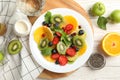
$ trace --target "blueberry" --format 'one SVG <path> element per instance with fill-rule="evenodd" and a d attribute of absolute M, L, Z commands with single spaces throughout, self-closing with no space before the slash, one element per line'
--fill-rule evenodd
<path fill-rule="evenodd" d="M 84 30 L 79 30 L 78 34 L 81 35 L 85 34 L 84 33 Z"/>
<path fill-rule="evenodd" d="M 53 48 L 52 53 L 57 53 L 57 51 L 58 50 L 54 49 Z"/>
<path fill-rule="evenodd" d="M 53 27 L 59 27 L 59 23 L 57 23 L 53 25 L 55 26 Z"/>
<path fill-rule="evenodd" d="M 48 45 L 49 46 L 51 47 L 53 44 L 52 42 L 49 42 Z"/>
<path fill-rule="evenodd" d="M 76 51 L 79 51 L 79 48 L 76 47 Z"/>
<path fill-rule="evenodd" d="M 48 27 L 51 27 L 52 24 L 48 23 L 50 24 L 47 24 Z"/>
<path fill-rule="evenodd" d="M 74 47 L 74 44 L 71 44 L 70 47 Z"/>
<path fill-rule="evenodd" d="M 55 64 L 59 64 L 59 61 L 57 60 L 56 59 Z"/>
<path fill-rule="evenodd" d="M 42 25 L 46 25 L 45 26 L 48 24 L 46 23 L 48 22 L 44 21 L 43 20 Z"/>

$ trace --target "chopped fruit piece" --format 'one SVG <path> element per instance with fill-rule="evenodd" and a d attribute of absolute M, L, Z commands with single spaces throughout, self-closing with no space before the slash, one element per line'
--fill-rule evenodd
<path fill-rule="evenodd" d="M 72 30 L 73 26 L 72 24 L 67 24 L 65 28 L 65 30 L 69 31 Z"/>
<path fill-rule="evenodd" d="M 79 30 L 78 34 L 81 35 L 85 34 L 84 33 L 84 30 Z"/>
<path fill-rule="evenodd" d="M 71 36 L 76 36 L 76 33 L 72 33 Z"/>
<path fill-rule="evenodd" d="M 43 33 L 42 36 L 43 37 L 47 36 Z"/>
<path fill-rule="evenodd" d="M 76 50 L 73 48 L 68 48 L 66 52 L 66 54 L 72 57 L 73 56 L 76 54 Z"/>
<path fill-rule="evenodd" d="M 58 50 L 54 49 L 53 48 L 52 53 L 57 53 L 57 51 Z"/>
<path fill-rule="evenodd" d="M 53 44 L 52 42 L 49 42 L 48 45 L 49 46 L 51 47 Z"/>
<path fill-rule="evenodd" d="M 81 25 L 79 25 L 78 28 L 81 29 Z"/>
<path fill-rule="evenodd" d="M 56 54 L 52 54 L 51 57 L 52 59 L 57 60 L 60 56 L 60 54 L 58 53 L 54 53 Z"/>
<path fill-rule="evenodd" d="M 51 29 L 45 26 L 40 26 L 42 27 L 37 28 L 34 33 L 33 36 L 34 34 L 34 38 L 35 42 L 39 44 L 41 39 L 44 37 L 46 37 L 51 41 L 52 41 L 54 36 L 53 35 L 52 31 L 50 30 Z"/>
<path fill-rule="evenodd" d="M 65 24 L 62 24 L 64 25 L 60 27 L 65 27 L 65 25 L 70 24 L 74 25 L 73 26 L 72 30 L 70 31 L 72 32 L 76 30 L 78 26 L 78 23 L 75 17 L 70 15 L 66 15 L 65 17 L 64 15 Z"/>
<path fill-rule="evenodd" d="M 45 21 L 43 21 L 42 25 L 45 26 L 47 25 L 47 22 Z"/>
<path fill-rule="evenodd" d="M 48 23 L 50 24 L 47 24 L 47 27 L 51 27 L 52 24 Z"/>
<path fill-rule="evenodd" d="M 111 56 L 116 56 L 120 55 L 120 33 L 115 32 L 111 32 L 107 34 L 103 39 L 102 44 L 102 48 L 104 51 L 106 53 Z"/>
<path fill-rule="evenodd" d="M 62 66 L 66 65 L 68 61 L 67 57 L 63 55 L 61 55 L 58 60 L 59 60 L 59 64 Z"/>
<path fill-rule="evenodd" d="M 59 61 L 57 60 L 56 59 L 55 64 L 59 64 Z"/>
<path fill-rule="evenodd" d="M 60 40 L 59 37 L 54 37 L 52 42 L 55 46 L 59 41 Z"/>
<path fill-rule="evenodd" d="M 63 36 L 62 35 L 62 34 L 58 32 L 54 33 L 59 37 Z"/>

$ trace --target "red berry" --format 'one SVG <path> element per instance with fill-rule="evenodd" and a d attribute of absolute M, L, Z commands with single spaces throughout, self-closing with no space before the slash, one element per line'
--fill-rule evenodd
<path fill-rule="evenodd" d="M 56 31 L 56 35 L 59 37 L 63 36 L 62 35 L 61 33 L 57 32 Z"/>
<path fill-rule="evenodd" d="M 42 37 L 45 37 L 47 35 L 44 33 L 43 32 Z"/>
<path fill-rule="evenodd" d="M 59 37 L 54 37 L 52 42 L 55 46 L 59 41 Z"/>
<path fill-rule="evenodd" d="M 70 31 L 65 32 L 68 34 L 69 34 L 72 32 Z"/>
<path fill-rule="evenodd" d="M 72 57 L 76 54 L 76 52 L 75 48 L 68 48 L 66 52 L 66 54 L 67 54 Z"/>
<path fill-rule="evenodd" d="M 56 54 L 52 54 L 51 57 L 52 59 L 57 60 L 60 56 L 60 54 L 58 53 L 54 53 Z"/>
<path fill-rule="evenodd" d="M 69 31 L 72 30 L 73 26 L 72 24 L 67 24 L 65 28 L 65 30 Z"/>
<path fill-rule="evenodd" d="M 60 65 L 63 66 L 67 64 L 68 60 L 66 56 L 62 55 L 61 55 L 58 60 Z"/>

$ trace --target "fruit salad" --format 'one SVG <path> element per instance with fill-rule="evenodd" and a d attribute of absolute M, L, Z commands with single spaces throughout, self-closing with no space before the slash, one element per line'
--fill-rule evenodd
<path fill-rule="evenodd" d="M 67 15 L 63 16 L 60 14 L 53 14 L 49 11 L 45 14 L 44 19 L 43 23 L 42 21 L 42 26 L 38 27 L 34 32 L 34 39 L 38 46 L 38 48 L 40 51 L 44 58 L 50 62 L 54 62 L 55 64 L 63 66 L 67 64 L 71 64 L 75 62 L 75 60 L 83 54 L 85 53 L 87 47 L 86 42 L 86 32 L 85 32 L 80 24 L 78 24 L 78 22 L 75 17 L 71 15 Z"/>

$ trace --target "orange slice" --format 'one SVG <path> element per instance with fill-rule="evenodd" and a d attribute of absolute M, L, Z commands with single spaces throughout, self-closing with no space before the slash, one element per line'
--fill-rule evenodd
<path fill-rule="evenodd" d="M 37 44 L 39 44 L 40 40 L 44 37 L 47 37 L 51 42 L 53 39 L 53 34 L 51 30 L 47 27 L 46 26 L 42 26 L 40 27 L 35 30 L 33 36 L 34 34 L 34 39 Z"/>
<path fill-rule="evenodd" d="M 120 33 L 114 32 L 110 32 L 112 33 L 108 33 L 104 38 L 102 42 L 102 47 L 105 52 L 109 55 L 112 56 L 116 56 L 120 55 Z"/>
<path fill-rule="evenodd" d="M 79 51 L 76 53 L 80 56 L 83 55 L 85 52 L 87 48 L 87 44 L 85 44 L 85 45 L 81 47 Z"/>
<path fill-rule="evenodd" d="M 64 27 L 68 24 L 72 24 L 73 26 L 73 28 L 71 32 L 75 31 L 77 29 L 78 25 L 78 23 L 76 19 L 74 19 L 76 18 L 70 15 L 66 15 L 68 16 L 64 16 L 64 19 L 65 23 L 61 26 Z"/>

